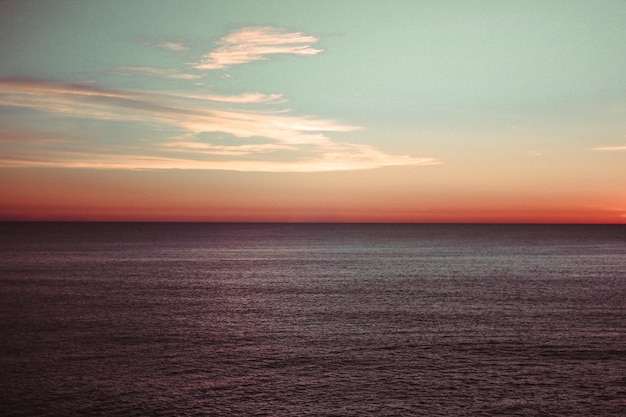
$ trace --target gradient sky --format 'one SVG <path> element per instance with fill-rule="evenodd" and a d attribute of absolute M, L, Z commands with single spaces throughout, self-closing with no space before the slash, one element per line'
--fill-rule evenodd
<path fill-rule="evenodd" d="M 626 2 L 621 0 L 511 1 L 315 1 L 7 0 L 0 1 L 0 220 L 63 220 L 489 222 L 626 223 Z"/>

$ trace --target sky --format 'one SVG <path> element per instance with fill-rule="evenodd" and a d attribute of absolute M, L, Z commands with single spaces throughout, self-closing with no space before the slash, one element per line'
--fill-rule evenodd
<path fill-rule="evenodd" d="M 210 0 L 165 1 L 161 0 L 0 0 L 0 220 L 321 222 L 626 223 L 626 2 L 619 0 L 446 1 Z"/>

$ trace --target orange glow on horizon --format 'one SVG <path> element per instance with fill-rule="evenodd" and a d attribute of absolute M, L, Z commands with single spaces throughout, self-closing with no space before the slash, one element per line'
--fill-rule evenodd
<path fill-rule="evenodd" d="M 256 222 L 331 223 L 518 223 L 527 224 L 538 223 L 561 224 L 626 224 L 626 217 L 621 211 L 597 208 L 530 207 L 524 210 L 510 206 L 490 207 L 466 206 L 434 208 L 395 209 L 391 207 L 376 207 L 369 209 L 365 207 L 348 206 L 288 207 L 246 207 L 224 204 L 202 207 L 159 203 L 146 205 L 144 201 L 126 204 L 110 202 L 105 203 L 89 200 L 63 203 L 19 205 L 6 205 L 0 212 L 0 221 L 69 221 L 210 222 Z"/>
<path fill-rule="evenodd" d="M 160 171 L 45 170 L 33 174 L 30 170 L 10 169 L 3 172 L 0 194 L 4 196 L 0 208 L 0 221 L 157 221 L 180 222 L 283 222 L 412 223 L 571 223 L 626 224 L 626 200 L 611 190 L 574 191 L 554 193 L 539 190 L 531 192 L 523 188 L 511 192 L 502 188 L 488 189 L 451 189 L 438 186 L 433 170 L 419 177 L 407 176 L 400 188 L 387 187 L 387 181 L 401 182 L 402 178 L 392 178 L 389 172 L 373 171 L 341 173 L 283 175 L 218 172 L 209 177 L 204 172 Z"/>

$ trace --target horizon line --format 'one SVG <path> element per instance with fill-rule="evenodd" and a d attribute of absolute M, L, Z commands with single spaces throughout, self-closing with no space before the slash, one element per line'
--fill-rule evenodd
<path fill-rule="evenodd" d="M 353 222 L 347 221 L 217 221 L 187 220 L 74 220 L 25 219 L 17 220 L 4 220 L 0 219 L 0 223 L 73 223 L 77 224 L 84 223 L 119 224 L 225 224 L 223 225 L 232 224 L 285 225 L 513 225 L 528 226 L 537 225 L 572 226 L 579 225 L 581 226 L 588 225 L 626 226 L 626 223 L 584 222 L 486 222 L 482 221 L 478 222 L 464 221 L 460 222 L 446 221 L 432 222 L 419 221 L 411 222 L 391 221 L 387 222 L 383 221 L 357 221 Z"/>

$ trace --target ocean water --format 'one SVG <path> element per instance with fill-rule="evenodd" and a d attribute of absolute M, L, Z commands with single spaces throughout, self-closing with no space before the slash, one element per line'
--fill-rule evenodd
<path fill-rule="evenodd" d="M 626 226 L 267 224 L 0 223 L 0 416 L 609 416 L 626 416 Z"/>

